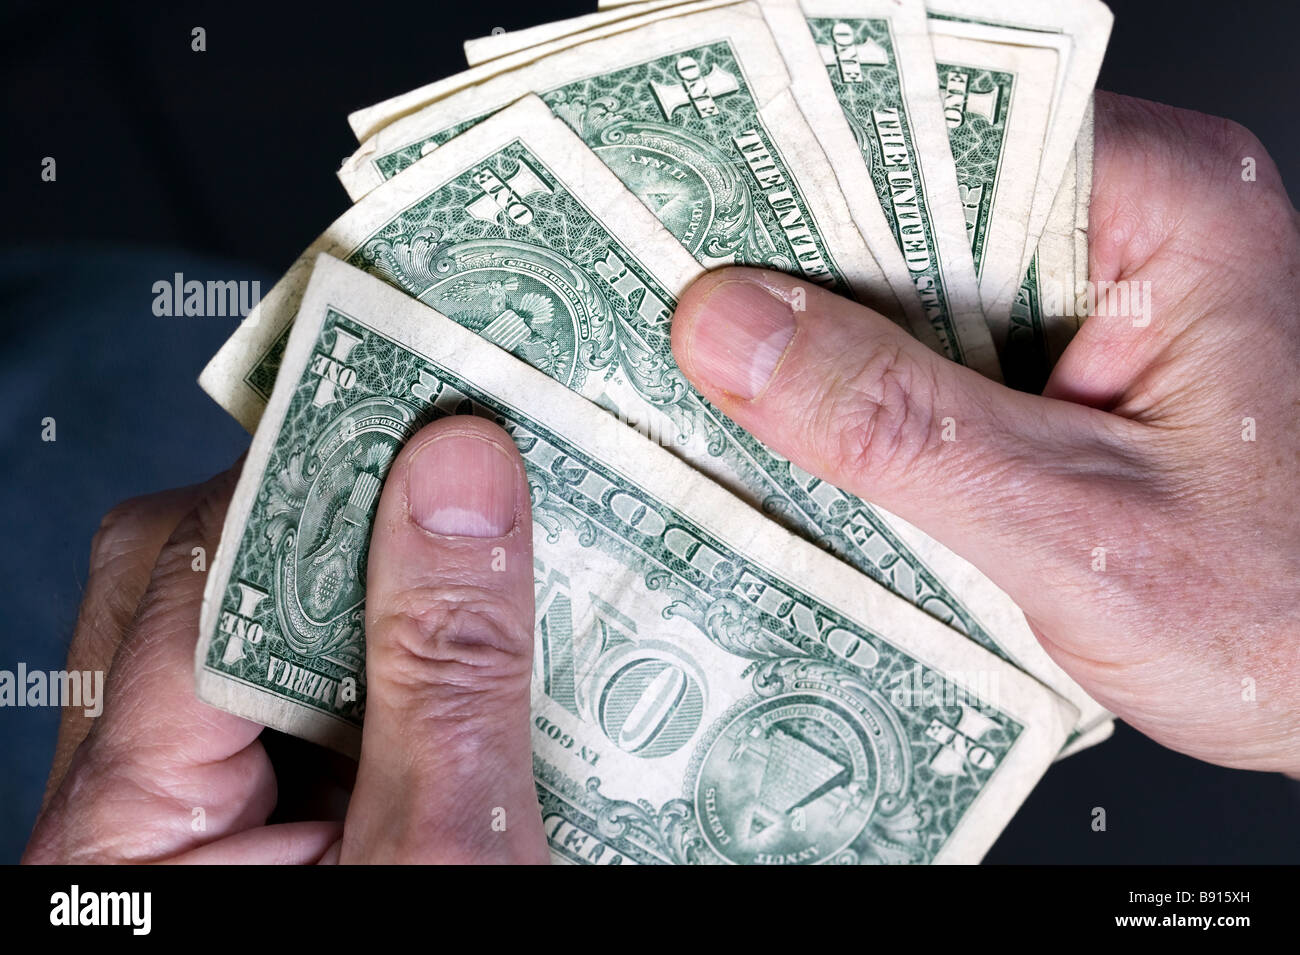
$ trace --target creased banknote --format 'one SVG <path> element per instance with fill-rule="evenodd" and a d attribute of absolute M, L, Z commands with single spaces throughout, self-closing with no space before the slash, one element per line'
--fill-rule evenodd
<path fill-rule="evenodd" d="M 928 28 L 936 47 L 936 59 L 943 63 L 944 38 L 977 42 L 1001 49 L 1021 63 L 1021 90 L 1033 85 L 1035 98 L 1050 81 L 1051 103 L 1047 135 L 1033 154 L 1016 146 L 1001 153 L 1011 166 L 997 170 L 996 181 L 1022 187 L 1028 176 L 1033 178 L 1033 199 L 1028 215 L 1019 215 L 1020 198 L 1002 197 L 1008 208 L 1017 207 L 1016 214 L 984 216 L 993 238 L 996 230 L 1024 230 L 1020 265 L 1010 280 L 1001 251 L 1010 235 L 996 237 L 986 265 L 977 235 L 972 235 L 985 316 L 1000 354 L 1011 336 L 1012 356 L 1003 358 L 1004 373 L 1019 383 L 1044 380 L 1043 364 L 1052 360 L 1045 352 L 1028 367 L 1023 362 L 1024 329 L 1011 330 L 1012 322 L 1033 322 L 1033 337 L 1044 341 L 1034 290 L 1043 271 L 1055 270 L 1051 262 L 1033 261 L 1067 165 L 1071 161 L 1105 50 L 1114 17 L 1100 0 L 1057 0 L 1052 3 L 1018 0 L 990 4 L 985 0 L 925 0 Z M 603 0 L 598 5 L 611 16 L 631 16 L 642 4 Z M 1043 74 L 1043 59 L 1029 56 L 1030 51 L 1056 58 L 1055 74 L 1049 82 Z M 962 169 L 963 147 L 954 141 L 952 153 L 958 162 L 958 178 L 970 185 Z M 498 53 L 524 48 L 498 37 L 495 46 Z M 977 178 L 988 179 L 986 163 L 976 167 Z M 967 206 L 967 225 L 979 212 Z M 1054 336 L 1063 331 L 1066 325 L 1056 322 Z M 993 198 L 987 191 L 980 197 L 987 203 Z"/>
<path fill-rule="evenodd" d="M 794 97 L 830 162 L 855 223 L 885 275 L 916 337 L 946 355 L 996 378 L 999 372 L 993 345 L 982 314 L 973 259 L 958 240 L 962 218 L 955 173 L 922 186 L 921 153 L 945 153 L 946 138 L 934 132 L 940 127 L 938 100 L 930 94 L 905 98 L 900 70 L 916 56 L 890 56 L 874 65 L 880 69 L 853 74 L 858 81 L 872 83 L 865 96 L 843 97 L 850 104 L 870 99 L 901 118 L 888 129 L 907 141 L 909 148 L 884 155 L 861 137 L 852 106 L 842 104 L 835 91 L 833 45 L 815 43 L 797 0 L 758 0 L 789 74 Z M 526 43 L 564 35 L 574 39 L 588 18 L 578 18 L 482 40 L 487 49 L 516 54 Z M 1003 252 L 1015 239 L 999 233 L 993 246 L 1003 258 L 1015 259 L 1006 269 L 1018 281 L 1025 233 L 1019 232 L 1019 247 Z M 924 110 L 931 119 L 918 132 L 909 111 Z M 900 168 L 870 175 L 888 157 L 899 161 Z M 642 5 L 606 11 L 605 18 L 625 16 Z M 911 67 L 925 75 L 935 73 L 932 62 Z M 1003 186 L 1002 204 L 1014 205 L 1007 193 L 1021 187 Z M 912 22 L 924 31 L 921 8 L 916 6 Z M 941 250 L 936 220 L 948 230 Z M 1008 224 L 1024 218 L 1013 213 L 1004 217 Z M 1035 121 L 1026 105 L 1023 124 Z M 941 168 L 942 155 L 926 164 Z M 1033 137 L 1017 135 L 1017 146 Z M 475 48 L 467 44 L 467 56 L 472 59 Z M 987 243 L 981 227 L 981 252 Z M 1022 188 L 1032 193 L 1032 179 Z M 994 187 L 988 189 L 991 205 Z"/>
<path fill-rule="evenodd" d="M 792 536 L 623 424 L 455 322 L 342 262 L 321 256 L 305 292 L 273 392 L 236 490 L 205 593 L 196 665 L 201 698 L 260 722 L 355 753 L 364 712 L 364 571 L 370 526 L 384 477 L 398 449 L 423 423 L 443 415 L 475 413 L 502 423 L 520 449 L 531 485 L 537 625 L 532 694 L 534 770 L 544 824 L 555 859 L 581 863 L 910 863 L 978 861 L 1060 749 L 1078 714 L 1043 686 L 814 547 Z"/>
<path fill-rule="evenodd" d="M 954 166 L 936 81 L 936 68 L 922 3 L 914 0 L 758 0 L 790 72 L 796 100 L 824 145 L 855 221 L 872 249 L 893 242 L 944 354 L 995 379 L 1000 377 L 995 350 L 983 314 L 971 247 L 967 237 Z"/>
<path fill-rule="evenodd" d="M 883 214 L 878 207 L 866 210 L 871 216 L 868 228 L 864 226 L 862 210 L 853 210 L 855 221 L 873 257 L 880 266 L 913 334 L 934 350 L 947 353 L 930 322 L 901 253 L 896 247 Z M 472 66 L 480 62 L 486 53 L 503 55 L 516 53 L 532 45 L 562 36 L 574 42 L 593 36 L 593 15 L 540 25 L 533 28 L 485 37 L 465 43 L 466 57 Z M 818 140 L 833 168 L 844 156 L 853 157 L 857 148 L 851 143 L 846 147 L 826 136 L 826 124 L 818 119 L 816 110 L 805 109 L 809 94 L 819 90 L 807 90 L 808 83 L 799 81 L 796 62 L 792 63 L 781 35 L 774 33 L 773 37 L 791 74 L 792 88 L 801 111 L 810 121 Z M 595 15 L 594 24 L 604 26 L 648 7 L 647 3 L 604 11 Z M 977 343 L 982 341 L 983 330 L 978 323 L 973 331 Z M 836 116 L 831 132 L 836 132 L 843 125 Z M 677 0 L 679 11 L 688 9 Z M 835 148 L 840 145 L 842 156 L 836 155 Z M 844 129 L 840 134 L 847 138 L 849 133 Z M 857 205 L 846 196 L 849 206 Z"/>
<path fill-rule="evenodd" d="M 1058 57 L 1051 49 L 1009 45 L 938 32 L 944 21 L 929 20 L 947 131 L 957 174 L 958 190 L 986 319 L 996 344 L 1005 337 L 1013 295 L 1024 276 L 1023 255 L 1043 144 L 1048 130 Z"/>
<path fill-rule="evenodd" d="M 1042 151 L 1036 194 L 1028 224 L 1028 235 L 1024 258 L 1026 267 L 1052 207 L 1054 196 L 1073 152 L 1108 42 L 1113 16 L 1101 0 L 1056 0 L 1044 3 L 1033 0 L 1001 0 L 993 5 L 984 0 L 924 0 L 931 19 L 945 21 L 944 30 L 1006 44 L 1055 48 L 1060 57 L 1049 132 Z"/>
<path fill-rule="evenodd" d="M 1075 146 L 1075 200 L 1074 223 L 1076 294 L 1079 284 L 1090 281 L 1089 236 L 1089 217 L 1093 178 L 1094 126 L 1094 113 L 1093 98 L 1089 97 L 1084 117 Z"/>
<path fill-rule="evenodd" d="M 492 77 L 527 64 L 550 54 L 587 40 L 615 34 L 649 22 L 734 4 L 741 0 L 679 0 L 673 3 L 664 3 L 651 9 L 633 11 L 635 16 L 616 18 L 602 25 L 591 27 L 581 36 L 576 38 L 566 33 L 559 34 L 552 40 L 530 45 L 480 64 L 472 69 L 453 74 L 349 114 L 348 122 L 357 140 L 363 143 L 384 127 L 452 93 L 480 83 Z"/>
<path fill-rule="evenodd" d="M 1077 174 L 1075 157 L 1070 155 L 1045 228 L 1040 236 L 1038 246 L 1009 314 L 1009 322 L 1001 353 L 1004 367 L 1008 369 L 1007 384 L 1032 392 L 1041 391 L 1054 364 L 1077 330 L 1082 320 L 1076 307 L 1076 244 L 1075 227 Z"/>
<path fill-rule="evenodd" d="M 678 0 L 645 0 L 633 5 L 540 24 L 522 29 L 495 33 L 465 41 L 463 47 L 467 63 L 473 67 L 491 60 L 577 34 L 599 30 L 614 24 L 672 8 L 673 12 L 664 16 L 673 16 L 700 8 L 695 4 Z M 648 22 L 640 18 L 635 24 L 623 24 L 628 27 Z"/>
<path fill-rule="evenodd" d="M 200 384 L 250 429 L 255 426 L 271 393 L 298 301 L 319 251 L 347 259 L 483 336 L 637 428 L 775 519 L 1036 677 L 1076 706 L 1087 726 L 1100 708 L 1045 655 L 1015 604 L 975 568 L 906 523 L 813 477 L 763 446 L 701 398 L 676 369 L 669 342 L 669 322 L 679 292 L 702 272 L 700 266 L 545 105 L 532 96 L 473 127 L 365 197 L 311 246 L 205 369 Z"/>
<path fill-rule="evenodd" d="M 758 9 L 750 3 L 663 20 L 558 53 L 441 99 L 388 126 L 361 146 L 338 172 L 354 200 L 480 120 L 529 93 L 538 93 L 703 265 L 743 264 L 782 270 L 897 317 L 899 304 L 881 269 L 850 219 L 834 173 L 790 93 L 788 76 Z"/>

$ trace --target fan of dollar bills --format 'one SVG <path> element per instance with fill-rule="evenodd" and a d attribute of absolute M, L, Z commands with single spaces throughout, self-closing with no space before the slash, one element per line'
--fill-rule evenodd
<path fill-rule="evenodd" d="M 200 384 L 255 435 L 207 584 L 196 663 L 199 696 L 221 708 L 349 753 L 357 753 L 364 708 L 364 557 L 380 486 L 397 449 L 422 425 L 441 415 L 475 413 L 500 421 L 518 442 L 533 490 L 537 640 L 532 692 L 535 782 L 554 858 L 575 862 L 978 862 L 1051 762 L 1108 737 L 1112 718 L 1045 655 L 1012 601 L 971 565 L 899 518 L 823 483 L 759 444 L 691 389 L 674 364 L 668 334 L 678 294 L 705 270 L 735 263 L 778 269 L 881 310 L 943 355 L 1019 387 L 1038 388 L 1077 327 L 1072 291 L 1086 277 L 1092 93 L 1112 18 L 1098 0 L 651 0 L 465 43 L 470 69 L 352 114 L 359 147 L 338 173 L 354 205 L 314 242 L 215 356 Z"/>

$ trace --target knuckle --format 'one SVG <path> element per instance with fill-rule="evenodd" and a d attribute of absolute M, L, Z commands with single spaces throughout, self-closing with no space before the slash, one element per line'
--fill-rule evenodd
<path fill-rule="evenodd" d="M 932 386 L 926 373 L 895 344 L 877 347 L 866 362 L 827 388 L 828 399 L 815 408 L 810 428 L 818 447 L 824 448 L 830 473 L 870 477 L 874 480 L 899 478 L 913 469 L 930 440 L 933 419 Z"/>
<path fill-rule="evenodd" d="M 143 531 L 143 525 L 148 509 L 148 498 L 136 497 L 118 503 L 103 516 L 92 540 L 90 551 L 90 573 L 101 571 L 132 550 L 139 541 Z"/>
<path fill-rule="evenodd" d="M 168 803 L 135 758 L 97 740 L 93 746 L 88 740 L 79 747 L 62 781 L 39 816 L 25 856 L 26 861 L 41 864 L 107 864 L 156 860 L 159 842 L 167 835 L 155 820 L 166 815 L 158 810 Z"/>
<path fill-rule="evenodd" d="M 1238 160 L 1249 155 L 1259 160 L 1267 155 L 1267 151 L 1259 138 L 1248 128 L 1236 121 L 1221 117 L 1207 117 L 1206 137 L 1208 146 L 1219 156 L 1231 160 Z"/>
<path fill-rule="evenodd" d="M 413 590 L 395 601 L 395 605 L 372 622 L 376 638 L 369 642 L 375 657 L 375 677 L 408 690 L 435 692 L 443 702 L 477 696 L 499 689 L 512 691 L 527 685 L 531 673 L 532 633 L 521 621 L 521 614 L 496 592 L 475 584 L 439 585 Z"/>
<path fill-rule="evenodd" d="M 1206 114 L 1190 113 L 1187 120 L 1181 124 L 1180 152 L 1192 166 L 1204 189 L 1218 188 L 1223 200 L 1252 207 L 1257 216 L 1287 218 L 1292 207 L 1266 147 L 1256 134 L 1236 120 Z M 1244 190 L 1234 188 L 1224 193 L 1221 185 L 1226 179 L 1234 186 L 1240 186 L 1242 165 L 1247 160 L 1252 161 L 1255 177 L 1251 181 L 1252 188 Z M 1215 209 L 1213 219 L 1221 225 L 1222 219 Z"/>
<path fill-rule="evenodd" d="M 1181 169 L 1184 174 L 1199 167 L 1204 173 L 1221 174 L 1225 161 L 1238 159 L 1249 154 L 1258 158 L 1264 154 L 1263 146 L 1251 131 L 1233 120 L 1192 110 L 1181 109 L 1161 104 L 1132 100 L 1126 105 L 1131 114 L 1127 119 L 1140 143 L 1155 145 L 1155 156 L 1163 160 L 1171 172 Z"/>
<path fill-rule="evenodd" d="M 190 575 L 195 547 L 203 547 L 212 557 L 220 539 L 233 485 L 226 474 L 214 478 L 172 530 L 158 555 L 154 575 L 162 581 Z"/>
<path fill-rule="evenodd" d="M 1278 172 L 1261 140 L 1245 126 L 1226 118 L 1143 101 L 1123 99 L 1111 100 L 1102 124 L 1114 141 L 1103 154 L 1127 174 L 1128 189 L 1102 189 L 1093 206 L 1092 246 L 1104 260 L 1118 256 L 1124 261 L 1141 264 L 1174 235 L 1189 234 L 1201 245 L 1209 243 L 1218 251 L 1226 246 L 1252 250 L 1248 255 L 1257 255 L 1260 236 L 1293 234 L 1294 212 Z M 1247 159 L 1253 174 L 1247 180 L 1242 173 Z M 1232 239 L 1225 243 L 1225 230 L 1231 231 Z"/>

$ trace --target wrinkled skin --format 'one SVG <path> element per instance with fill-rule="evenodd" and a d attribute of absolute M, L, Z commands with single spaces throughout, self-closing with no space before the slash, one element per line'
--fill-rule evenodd
<path fill-rule="evenodd" d="M 1101 703 L 1162 744 L 1211 762 L 1245 768 L 1300 773 L 1300 647 L 1295 606 L 1300 578 L 1300 511 L 1295 502 L 1300 451 L 1300 222 L 1263 147 L 1249 132 L 1224 120 L 1099 93 L 1090 245 L 1093 279 L 1151 281 L 1154 319 L 1146 329 L 1108 318 L 1088 321 L 1056 367 L 1043 398 L 1012 392 L 938 358 L 873 313 L 813 288 L 771 379 L 755 397 L 736 395 L 710 380 L 716 363 L 702 359 L 700 328 L 750 301 L 736 292 L 755 284 L 783 300 L 795 283 L 775 274 L 728 268 L 702 278 L 683 297 L 672 328 L 677 361 L 704 394 L 763 441 L 811 471 L 908 519 L 979 566 L 1021 605 L 1048 652 Z M 192 664 L 204 575 L 191 570 L 193 546 L 215 552 L 235 472 L 202 486 L 129 501 L 108 515 L 93 545 L 89 580 L 69 656 L 69 668 L 109 670 L 104 713 L 96 721 L 65 711 L 46 798 L 24 860 L 82 862 L 545 861 L 546 850 L 531 784 L 528 694 L 532 647 L 531 540 L 526 481 L 507 435 L 482 421 L 454 418 L 425 428 L 399 455 L 384 489 L 370 551 L 366 629 L 370 703 L 354 789 L 347 763 L 281 739 L 274 747 L 319 783 L 314 799 L 287 805 L 259 726 L 200 703 L 193 694 Z M 515 521 L 508 534 L 485 538 L 431 534 L 410 517 L 407 491 L 412 461 L 442 429 L 459 429 L 500 444 L 503 461 L 464 474 L 467 484 L 516 481 Z M 506 547 L 511 572 L 484 574 L 492 547 Z M 959 440 L 941 441 L 939 421 L 954 417 Z M 1257 159 L 1257 181 L 1240 179 L 1246 156 Z M 1107 547 L 1106 571 L 1092 569 L 1096 547 Z M 1241 440 L 1246 417 L 1256 421 L 1256 441 Z M 490 824 L 499 808 L 510 822 L 504 833 Z M 194 808 L 203 807 L 206 827 L 196 831 Z"/>
<path fill-rule="evenodd" d="M 108 670 L 103 714 L 92 721 L 73 708 L 65 712 L 44 806 L 23 861 L 42 862 L 545 862 L 548 858 L 532 779 L 529 704 L 533 618 L 531 519 L 522 462 L 508 434 L 479 418 L 448 418 L 421 429 L 396 457 L 381 495 L 369 552 L 366 611 L 368 700 L 361 759 L 353 774 L 347 760 L 298 741 L 260 738 L 263 727 L 204 704 L 194 694 L 193 660 L 205 575 L 192 569 L 194 546 L 214 555 L 237 472 L 226 472 L 205 485 L 128 501 L 107 515 L 92 546 L 90 575 L 70 653 L 70 667 Z M 417 476 L 465 513 L 481 506 L 484 489 L 500 488 L 513 515 L 505 534 L 432 533 L 414 518 Z M 467 435 L 490 452 L 472 459 L 435 441 Z M 277 769 L 286 789 L 306 775 L 316 783 L 277 806 Z M 450 456 L 451 474 L 438 470 L 438 455 Z M 273 809 L 287 821 L 266 824 Z"/>
<path fill-rule="evenodd" d="M 1252 133 L 1226 120 L 1098 92 L 1090 239 L 1092 280 L 1151 282 L 1151 322 L 1144 328 L 1122 318 L 1096 317 L 1086 322 L 1057 365 L 1042 397 L 1013 392 L 935 356 L 873 313 L 813 288 L 770 380 L 754 396 L 727 390 L 725 364 L 750 358 L 731 338 L 704 331 L 711 323 L 750 319 L 766 298 L 786 302 L 798 282 L 774 273 L 735 268 L 711 273 L 687 290 L 673 319 L 674 352 L 687 376 L 730 417 L 805 469 L 916 524 L 982 569 L 1021 605 L 1048 653 L 1097 700 L 1159 743 L 1212 763 L 1259 770 L 1300 771 L 1300 505 L 1300 375 L 1300 221 L 1265 150 Z M 1255 158 L 1257 181 L 1242 181 L 1244 157 Z M 942 440 L 943 419 L 955 422 L 956 441 Z M 1098 547 L 1105 548 L 1105 571 L 1093 569 Z"/>

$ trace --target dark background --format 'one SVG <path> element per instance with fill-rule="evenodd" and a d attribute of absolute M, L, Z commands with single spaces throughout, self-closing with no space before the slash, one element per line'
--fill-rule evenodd
<path fill-rule="evenodd" d="M 345 114 L 464 68 L 461 40 L 590 12 L 589 0 L 476 4 L 278 4 L 237 2 L 70 5 L 10 1 L 0 21 L 5 224 L 0 243 L 0 446 L 4 467 L 0 498 L 4 535 L 0 556 L 0 669 L 60 669 L 85 580 L 89 541 L 102 514 L 121 498 L 196 481 L 231 465 L 248 437 L 193 384 L 200 368 L 234 328 L 234 319 L 154 318 L 152 283 L 180 271 L 199 279 L 259 279 L 266 293 L 275 278 L 349 203 L 333 172 L 355 146 Z M 1113 740 L 1054 766 L 988 855 L 991 862 L 1296 862 L 1300 857 L 1300 788 L 1280 777 L 1215 768 L 1167 751 L 1120 724 Z M 1299 17 L 1290 3 L 1113 2 L 1116 21 L 1100 87 L 1230 117 L 1250 127 L 1271 151 L 1294 197 L 1300 187 L 1300 134 L 1297 130 L 1295 47 Z M 57 727 L 57 709 L 0 709 L 0 862 L 17 860 L 35 815 Z M 57 182 L 41 182 L 41 161 L 49 155 L 57 160 Z M 57 419 L 58 441 L 41 442 L 41 418 Z M 190 30 L 207 29 L 207 52 L 192 53 Z M 1108 831 L 1091 831 L 1092 808 L 1106 808 Z"/>

